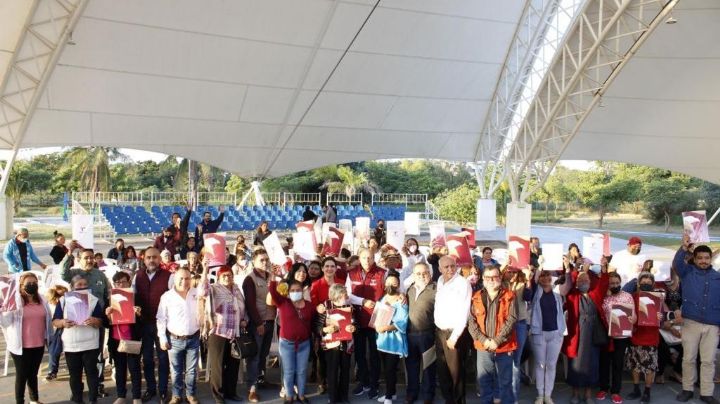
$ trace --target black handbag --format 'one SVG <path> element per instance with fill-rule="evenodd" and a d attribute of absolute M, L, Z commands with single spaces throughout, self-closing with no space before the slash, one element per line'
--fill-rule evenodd
<path fill-rule="evenodd" d="M 245 328 L 241 328 L 239 334 L 231 341 L 230 348 L 230 355 L 236 359 L 244 359 L 251 358 L 257 355 L 258 349 L 257 343 L 253 337 Z"/>
<path fill-rule="evenodd" d="M 595 318 L 595 323 L 593 324 L 592 341 L 593 345 L 598 346 L 606 346 L 609 342 L 608 332 L 599 316 L 599 313 L 596 313 Z"/>

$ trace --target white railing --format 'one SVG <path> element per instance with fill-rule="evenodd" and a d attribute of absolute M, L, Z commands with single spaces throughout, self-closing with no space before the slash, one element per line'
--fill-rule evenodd
<path fill-rule="evenodd" d="M 427 194 L 403 194 L 381 193 L 377 193 L 371 195 L 371 206 L 376 204 L 383 205 L 389 204 L 392 205 L 402 205 L 406 206 L 411 205 L 425 205 L 428 200 Z"/>
<path fill-rule="evenodd" d="M 196 200 L 198 205 L 228 205 L 232 204 L 234 207 L 237 203 L 237 198 L 236 194 L 224 192 L 198 192 Z"/>
<path fill-rule="evenodd" d="M 88 206 L 92 208 L 101 204 L 141 205 L 147 199 L 142 191 L 136 192 L 72 192 L 72 200 Z"/>
<path fill-rule="evenodd" d="M 283 195 L 284 204 L 288 205 L 321 205 L 321 193 L 291 193 L 285 192 Z"/>
<path fill-rule="evenodd" d="M 327 204 L 333 203 L 336 204 L 363 204 L 363 198 L 362 193 L 356 193 L 349 196 L 344 193 L 328 193 L 326 198 Z"/>

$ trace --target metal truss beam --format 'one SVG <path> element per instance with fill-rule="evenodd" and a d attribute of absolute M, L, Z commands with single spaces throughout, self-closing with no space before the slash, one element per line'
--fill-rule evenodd
<path fill-rule="evenodd" d="M 505 173 L 500 157 L 501 149 L 521 97 L 523 89 L 527 82 L 544 39 L 550 26 L 550 22 L 559 7 L 560 0 L 528 0 L 515 33 L 498 80 L 482 131 L 475 149 L 475 162 L 473 166 L 480 191 L 480 197 L 484 199 L 490 197 L 501 184 Z"/>
<path fill-rule="evenodd" d="M 576 18 L 551 64 L 503 162 L 506 169 L 514 201 L 523 202 L 542 186 L 584 121 L 622 69 L 652 33 L 659 24 L 663 23 L 678 0 L 589 0 Z"/>
<path fill-rule="evenodd" d="M 34 0 L 22 33 L 21 34 L 5 75 L 0 83 L 0 149 L 4 152 L 0 159 L 0 195 L 4 194 L 12 167 L 35 109 L 66 43 L 79 19 L 88 0 Z"/>

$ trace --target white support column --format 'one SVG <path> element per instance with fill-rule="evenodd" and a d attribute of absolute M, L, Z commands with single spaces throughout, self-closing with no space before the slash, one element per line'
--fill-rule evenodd
<path fill-rule="evenodd" d="M 531 236 L 531 219 L 532 207 L 530 204 L 519 202 L 511 202 L 507 204 L 506 227 L 506 241 L 511 235 L 526 236 Z"/>
<path fill-rule="evenodd" d="M 12 237 L 13 231 L 13 220 L 14 216 L 13 207 L 13 202 L 12 198 L 6 197 L 3 194 L 0 198 L 0 240 L 6 240 Z"/>
<path fill-rule="evenodd" d="M 495 199 L 483 199 L 481 198 L 477 200 L 476 211 L 476 231 L 495 231 L 497 224 L 497 210 Z"/>

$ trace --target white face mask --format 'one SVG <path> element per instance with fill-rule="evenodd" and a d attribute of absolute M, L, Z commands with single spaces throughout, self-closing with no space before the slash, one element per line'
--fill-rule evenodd
<path fill-rule="evenodd" d="M 289 292 L 289 297 L 291 301 L 296 302 L 300 301 L 303 297 L 303 293 L 300 291 Z"/>
<path fill-rule="evenodd" d="M 408 248 L 409 252 L 415 254 L 413 253 L 417 252 L 418 247 L 415 245 L 410 245 Z"/>

